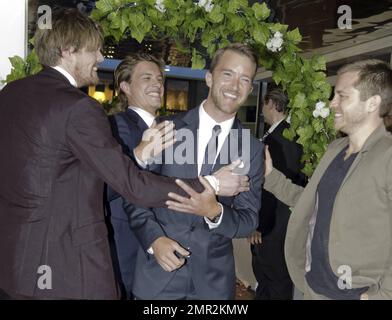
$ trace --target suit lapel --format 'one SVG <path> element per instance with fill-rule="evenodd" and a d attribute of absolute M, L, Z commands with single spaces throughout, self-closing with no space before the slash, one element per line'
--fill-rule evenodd
<path fill-rule="evenodd" d="M 186 113 L 182 119 L 183 123 L 184 126 L 180 128 L 176 126 L 176 130 L 180 130 L 183 128 L 191 131 L 191 132 L 193 136 L 193 162 L 192 164 L 188 164 L 188 166 L 190 177 L 197 177 L 198 175 L 198 167 L 197 163 L 198 155 L 198 138 L 199 116 L 199 108 L 194 108 L 192 109 Z"/>
<path fill-rule="evenodd" d="M 148 126 L 140 116 L 133 110 L 129 108 L 128 107 L 125 113 L 127 120 L 128 124 L 131 125 L 129 122 L 131 121 L 132 122 L 137 125 L 141 132 L 143 132 L 148 129 Z"/>

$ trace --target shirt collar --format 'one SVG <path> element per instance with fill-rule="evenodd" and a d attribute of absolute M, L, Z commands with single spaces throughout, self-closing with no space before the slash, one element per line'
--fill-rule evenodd
<path fill-rule="evenodd" d="M 271 126 L 268 131 L 270 133 L 272 133 L 277 127 L 277 125 L 278 127 L 280 123 L 286 119 L 284 118 L 276 122 L 272 125 Z"/>
<path fill-rule="evenodd" d="M 54 66 L 56 67 L 51 67 L 56 70 L 66 77 L 71 84 L 72 86 L 77 87 L 77 83 L 74 77 L 68 72 L 63 68 L 59 66 Z"/>
<path fill-rule="evenodd" d="M 235 118 L 235 117 L 232 118 L 219 123 L 217 122 L 205 111 L 204 106 L 205 101 L 203 101 L 200 106 L 199 111 L 199 130 L 202 124 L 203 130 L 207 130 L 212 131 L 212 130 L 215 125 L 219 125 L 220 126 L 222 130 L 221 135 L 224 136 L 228 134 L 233 125 Z"/>
<path fill-rule="evenodd" d="M 143 120 L 147 125 L 149 127 L 151 127 L 155 119 L 155 117 L 150 113 L 143 109 L 139 107 L 129 106 L 128 108 L 132 110 L 138 114 Z"/>

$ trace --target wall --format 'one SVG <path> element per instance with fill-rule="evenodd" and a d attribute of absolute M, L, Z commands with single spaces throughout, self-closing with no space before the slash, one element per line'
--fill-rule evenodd
<path fill-rule="evenodd" d="M 10 72 L 11 66 L 8 57 L 18 55 L 24 58 L 25 56 L 26 36 L 26 0 L 1 0 L 0 21 L 0 81 L 5 79 L 7 74 Z M 2 86 L 0 83 L 0 89 Z"/>

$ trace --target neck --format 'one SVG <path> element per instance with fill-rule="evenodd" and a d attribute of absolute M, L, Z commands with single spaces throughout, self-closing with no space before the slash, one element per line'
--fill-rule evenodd
<path fill-rule="evenodd" d="M 213 101 L 209 98 L 208 97 L 203 106 L 206 113 L 213 119 L 218 123 L 220 123 L 233 118 L 234 116 L 235 118 L 236 113 L 231 114 L 225 113 L 218 109 L 215 105 Z"/>
<path fill-rule="evenodd" d="M 364 124 L 351 133 L 348 134 L 349 142 L 349 147 L 347 151 L 346 156 L 347 157 L 353 153 L 356 153 L 360 151 L 368 138 L 377 128 L 382 123 L 382 119 L 380 118 L 379 117 L 379 121 L 371 122 Z"/>
<path fill-rule="evenodd" d="M 75 74 L 73 72 L 72 68 L 70 68 L 70 67 L 67 63 L 63 61 L 64 62 L 60 62 L 62 63 L 57 66 L 60 67 L 69 73 L 75 80 L 77 84 L 78 89 L 80 86 L 81 85 L 77 82 Z"/>
<path fill-rule="evenodd" d="M 271 123 L 269 125 L 271 126 L 277 123 L 285 118 L 285 115 L 282 113 L 276 113 L 272 115 Z"/>

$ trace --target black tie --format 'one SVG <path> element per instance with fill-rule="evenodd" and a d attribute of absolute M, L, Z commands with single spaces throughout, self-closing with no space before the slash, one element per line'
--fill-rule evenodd
<path fill-rule="evenodd" d="M 209 175 L 213 172 L 212 171 L 217 153 L 218 141 L 218 136 L 221 132 L 221 128 L 219 125 L 215 125 L 212 131 L 212 135 L 206 147 L 204 157 L 203 163 L 201 169 L 200 175 L 202 176 Z"/>

